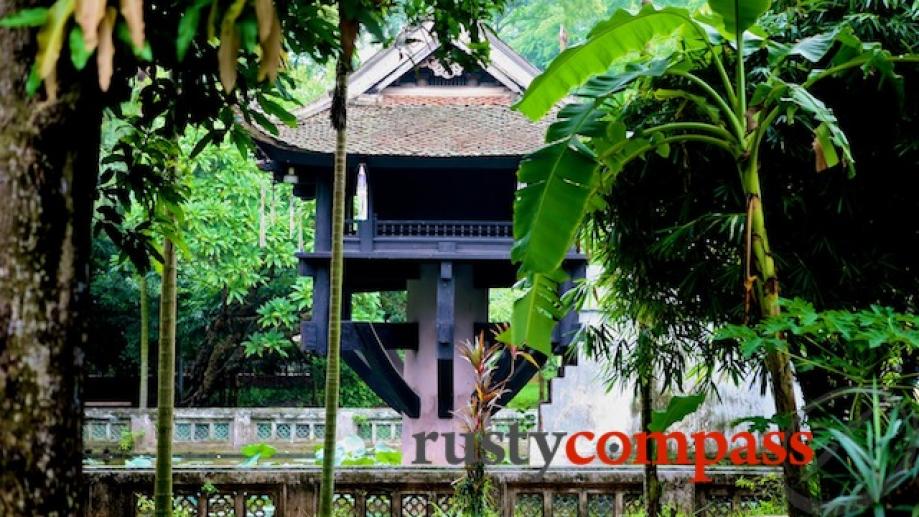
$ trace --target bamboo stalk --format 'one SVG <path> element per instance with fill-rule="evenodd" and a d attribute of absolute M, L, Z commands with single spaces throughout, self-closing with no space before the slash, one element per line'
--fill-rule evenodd
<path fill-rule="evenodd" d="M 337 113 L 333 113 L 333 124 L 336 130 L 336 144 L 333 185 L 332 228 L 332 243 L 330 273 L 330 295 L 327 363 L 325 386 L 325 428 L 322 478 L 320 488 L 320 498 L 319 515 L 323 517 L 331 517 L 334 488 L 334 476 L 336 437 L 336 423 L 339 401 L 340 375 L 340 346 L 343 270 L 343 242 L 345 199 L 346 163 L 346 118 L 347 84 L 350 58 L 343 58 L 338 61 L 336 76 Z"/>
<path fill-rule="evenodd" d="M 146 274 L 140 274 L 139 279 L 140 313 L 141 322 L 140 331 L 140 342 L 139 346 L 140 350 L 139 391 L 139 409 L 146 409 L 148 405 L 148 389 L 149 351 L 149 313 L 148 292 L 146 278 Z"/>

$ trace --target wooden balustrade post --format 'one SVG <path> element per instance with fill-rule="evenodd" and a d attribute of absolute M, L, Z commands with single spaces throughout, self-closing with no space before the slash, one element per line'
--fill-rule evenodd
<path fill-rule="evenodd" d="M 315 483 L 308 481 L 297 481 L 290 483 L 285 483 L 282 487 L 279 499 L 279 504 L 276 515 L 280 517 L 313 517 L 316 513 L 316 500 L 317 492 Z"/>
<path fill-rule="evenodd" d="M 88 500 L 84 507 L 84 517 L 115 517 L 134 516 L 136 511 L 132 486 L 128 484 L 120 484 L 107 479 L 99 482 L 91 482 L 85 490 L 88 495 Z"/>
<path fill-rule="evenodd" d="M 368 214 L 368 220 L 360 221 L 358 228 L 359 233 L 360 251 L 363 252 L 369 252 L 373 250 L 376 224 L 376 215 L 372 212 Z"/>

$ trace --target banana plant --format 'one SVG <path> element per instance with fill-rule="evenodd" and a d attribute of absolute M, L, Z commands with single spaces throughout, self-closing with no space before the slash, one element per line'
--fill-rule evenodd
<path fill-rule="evenodd" d="M 586 215 L 603 204 L 602 197 L 623 168 L 653 152 L 666 156 L 673 145 L 707 145 L 732 157 L 746 199 L 745 304 L 748 311 L 757 308 L 761 318 L 778 314 L 779 283 L 763 210 L 759 153 L 770 130 L 776 123 L 802 123 L 812 131 L 817 171 L 839 166 L 854 174 L 855 163 L 850 146 L 832 111 L 810 91 L 819 81 L 858 69 L 896 82 L 895 64 L 919 62 L 916 55 L 894 56 L 875 45 L 861 43 L 845 26 L 792 43 L 773 41 L 755 23 L 769 9 L 769 0 L 712 0 L 696 14 L 680 8 L 645 5 L 637 12 L 620 10 L 594 27 L 584 43 L 563 51 L 531 85 L 514 108 L 536 121 L 563 104 L 546 133 L 546 145 L 526 158 L 518 170 L 519 189 L 515 199 L 513 260 L 518 263 L 528 291 L 515 303 L 511 339 L 549 354 L 550 333 L 564 306 L 557 293 L 563 259 L 576 242 Z M 799 429 L 790 361 L 779 349 L 765 355 L 778 413 L 791 416 L 786 434 Z M 784 464 L 790 513 L 809 509 L 801 468 Z M 626 125 L 623 115 L 632 103 L 641 102 L 641 120 Z"/>

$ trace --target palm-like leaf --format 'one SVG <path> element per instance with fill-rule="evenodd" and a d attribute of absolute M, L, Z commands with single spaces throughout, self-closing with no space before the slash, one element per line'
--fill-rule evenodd
<path fill-rule="evenodd" d="M 647 45 L 653 41 L 673 35 L 688 27 L 691 31 L 683 31 L 686 47 L 703 44 L 704 30 L 692 20 L 688 12 L 683 9 L 666 7 L 658 10 L 651 5 L 647 5 L 634 15 L 624 10 L 619 10 L 608 20 L 597 25 L 591 32 L 588 40 L 584 44 L 572 47 L 560 54 L 550 65 L 547 70 L 533 81 L 520 101 L 516 104 L 516 108 L 531 119 L 538 120 L 573 89 L 584 84 L 591 77 L 605 73 L 620 60 L 634 61 L 635 54 L 643 52 Z"/>
<path fill-rule="evenodd" d="M 597 164 L 589 150 L 575 142 L 563 141 L 543 148 L 530 155 L 521 165 L 517 179 L 526 185 L 517 192 L 515 203 L 514 245 L 511 254 L 513 260 L 521 263 L 524 271 L 548 274 L 557 270 L 573 242 L 579 226 L 586 212 L 589 199 L 598 186 Z"/>
<path fill-rule="evenodd" d="M 512 316 L 511 337 L 514 344 L 526 344 L 530 347 L 548 356 L 551 352 L 551 336 L 554 325 L 559 313 L 557 288 L 558 284 L 556 280 L 547 275 L 535 274 L 532 279 L 532 285 L 527 294 L 515 302 Z"/>

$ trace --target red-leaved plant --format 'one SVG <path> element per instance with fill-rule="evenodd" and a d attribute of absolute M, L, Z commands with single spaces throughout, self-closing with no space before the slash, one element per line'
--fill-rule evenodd
<path fill-rule="evenodd" d="M 460 349 L 460 355 L 469 362 L 473 370 L 473 391 L 467 406 L 454 413 L 463 423 L 464 431 L 470 435 L 471 441 L 466 441 L 467 445 L 472 447 L 473 461 L 467 464 L 464 476 L 455 483 L 455 511 L 458 516 L 485 517 L 498 515 L 491 490 L 491 482 L 485 471 L 485 454 L 483 443 L 488 429 L 491 416 L 501 408 L 499 401 L 507 391 L 506 384 L 514 375 L 515 364 L 518 358 L 522 358 L 538 368 L 538 364 L 533 357 L 516 346 L 497 342 L 491 345 L 486 341 L 484 333 L 480 333 L 473 341 L 464 343 Z M 495 375 L 500 359 L 506 354 L 510 356 L 510 372 L 504 379 L 496 380 Z"/>

